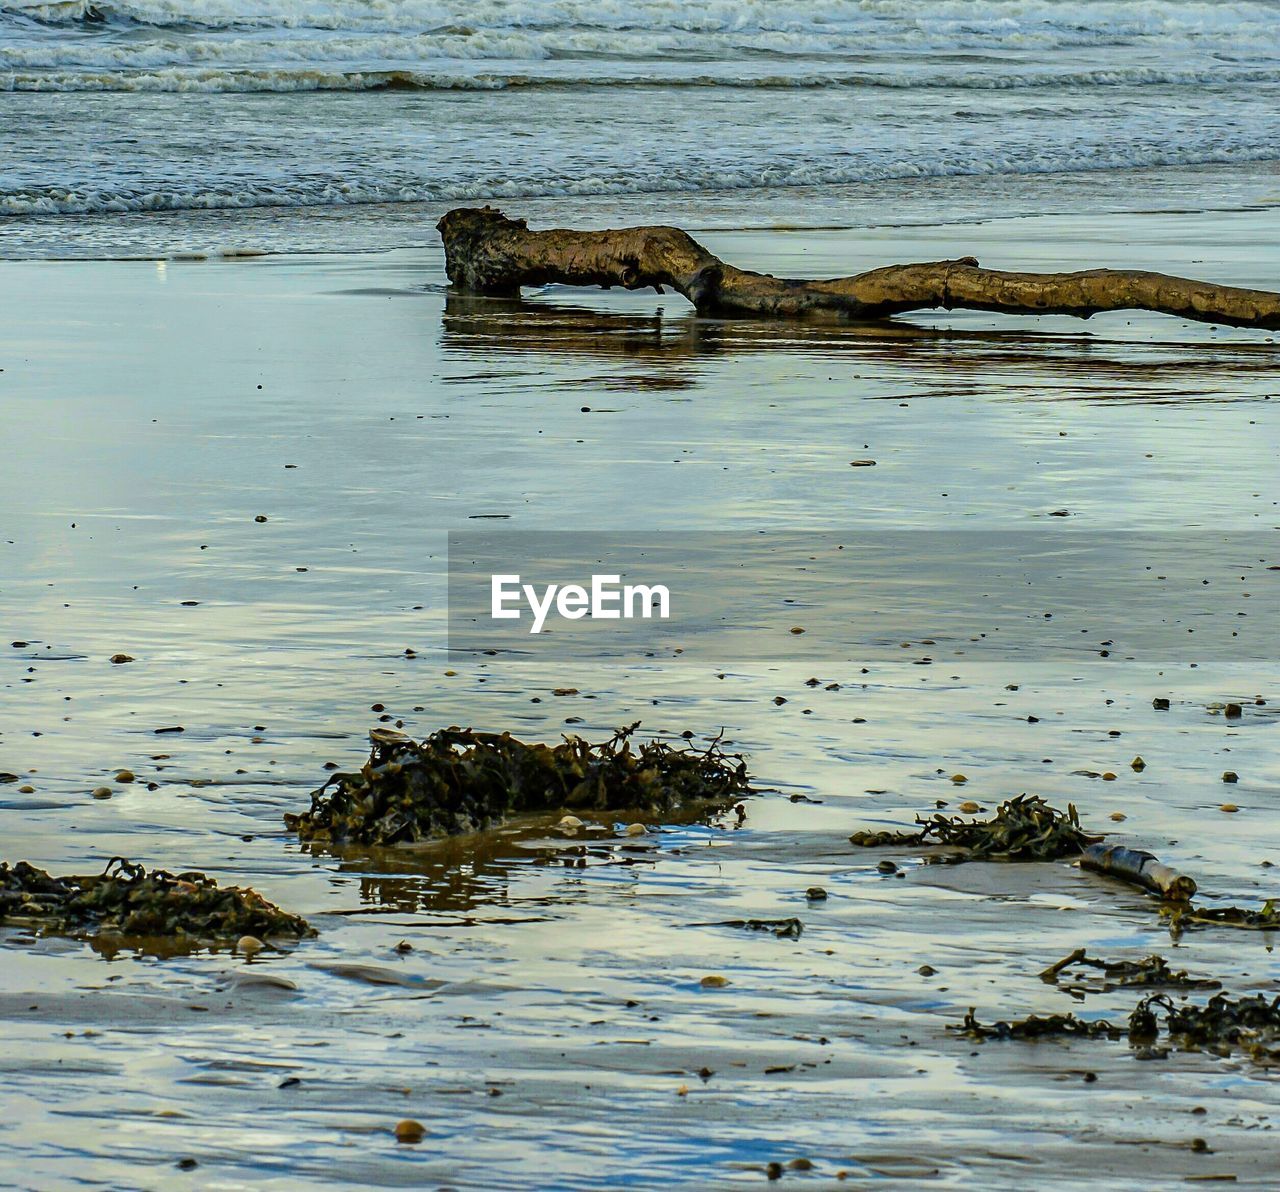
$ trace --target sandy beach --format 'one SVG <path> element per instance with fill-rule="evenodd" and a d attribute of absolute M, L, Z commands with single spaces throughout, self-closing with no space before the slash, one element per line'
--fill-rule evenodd
<path fill-rule="evenodd" d="M 1134 958 L 1156 952 L 1241 994 L 1274 988 L 1269 934 L 1207 929 L 1173 940 L 1144 895 L 1060 864 L 931 866 L 851 848 L 850 831 L 909 825 L 917 813 L 1031 791 L 1196 876 L 1209 902 L 1256 904 L 1272 894 L 1280 719 L 1273 657 L 1195 648 L 1161 660 L 1030 648 L 972 657 L 946 640 L 868 655 L 851 636 L 810 655 L 722 656 L 716 641 L 635 661 L 540 663 L 449 656 L 444 635 L 447 533 L 489 523 L 516 530 L 999 532 L 1143 533 L 1174 544 L 1212 533 L 1254 535 L 1265 553 L 1278 518 L 1275 338 L 1130 313 L 1079 320 L 937 313 L 858 330 L 697 319 L 676 295 L 530 291 L 521 305 L 448 296 L 439 245 L 351 254 L 218 255 L 257 248 L 251 223 L 220 233 L 203 258 L 0 262 L 0 510 L 0 771 L 4 852 L 57 872 L 88 872 L 115 855 L 253 886 L 317 926 L 317 939 L 245 962 L 224 952 L 147 959 L 11 930 L 0 970 L 0 1145 L 30 1186 L 727 1187 L 762 1183 L 769 1162 L 809 1187 L 1137 1187 L 1228 1175 L 1245 1188 L 1274 1182 L 1275 1069 L 1200 1052 L 1136 1063 L 1124 1042 L 975 1043 L 952 1030 L 973 1006 L 982 1020 L 1083 1009 L 1077 997 L 1036 974 L 1077 947 Z M 304 850 L 282 822 L 325 778 L 324 762 L 357 768 L 378 722 L 421 736 L 444 724 L 595 740 L 636 719 L 652 734 L 724 734 L 768 790 L 747 802 L 746 820 L 665 824 L 638 838 L 607 822 L 567 835 L 552 817 L 474 839 L 382 854 Z M 727 260 L 787 276 L 818 276 L 971 253 L 992 267 L 1047 269 L 1124 265 L 1273 288 L 1280 258 L 1266 210 L 1096 213 L 903 226 L 705 231 L 700 238 Z M 1135 997 L 1122 989 L 1088 995 L 1088 1014 L 1124 1018 Z M 426 1125 L 425 1145 L 396 1148 L 386 1131 L 400 1117 Z M 716 924 L 800 918 L 799 939 Z"/>

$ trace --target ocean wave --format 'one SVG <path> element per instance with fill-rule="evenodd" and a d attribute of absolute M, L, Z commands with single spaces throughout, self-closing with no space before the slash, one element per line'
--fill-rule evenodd
<path fill-rule="evenodd" d="M 0 215 L 83 215 L 159 211 L 186 211 L 479 201 L 578 196 L 699 193 L 872 183 L 934 177 L 1026 176 L 1183 166 L 1280 161 L 1280 146 L 1267 143 L 1182 147 L 1151 143 L 1113 147 L 1102 145 L 1080 149 L 1064 148 L 1033 157 L 1020 153 L 963 156 L 955 154 L 928 161 L 889 157 L 855 164 L 803 159 L 789 163 L 758 161 L 736 167 L 634 170 L 585 177 L 481 178 L 446 181 L 418 178 L 389 181 L 294 180 L 283 184 L 254 183 L 237 190 L 179 186 L 102 189 L 54 186 L 0 191 Z"/>
<path fill-rule="evenodd" d="M 665 73 L 615 73 L 568 78 L 552 73 L 404 69 L 325 70 L 307 67 L 263 69 L 208 69 L 176 68 L 147 71 L 0 71 L 0 92 L 73 92 L 228 93 L 342 91 L 401 89 L 430 91 L 560 87 L 601 87 L 771 89 L 862 88 L 997 91 L 1056 88 L 1133 87 L 1177 87 L 1280 82 L 1280 67 L 1246 68 L 1224 66 L 1209 70 L 1141 68 L 1001 73 L 981 72 L 923 74 L 919 72 L 750 74 L 706 73 L 680 75 Z"/>
<path fill-rule="evenodd" d="M 938 0 L 923 6 L 916 0 L 827 0 L 819 5 L 807 0 L 708 0 L 694 7 L 665 0 L 121 0 L 0 0 L 0 14 L 49 26 L 134 24 L 162 28 L 270 28 L 435 30 L 444 27 L 508 27 L 552 31 L 557 29 L 678 30 L 694 33 L 772 31 L 838 33 L 844 30 L 898 27 L 947 34 L 974 32 L 1007 37 L 1035 33 L 1076 38 L 1098 33 L 1126 36 L 1185 34 L 1208 36 L 1274 21 L 1277 5 L 1271 0 L 1224 3 L 1213 0 Z"/>
<path fill-rule="evenodd" d="M 897 51 L 941 52 L 966 49 L 1047 50 L 1144 42 L 1154 46 L 1235 46 L 1248 53 L 1280 45 L 1280 1 L 1264 0 L 1224 3 L 1201 0 L 937 0 L 927 5 L 911 0 L 710 0 L 695 6 L 664 0 L 70 0 L 59 3 L 0 0 L 0 30 L 25 42 L 43 42 L 72 61 L 101 45 L 116 53 L 151 54 L 167 43 L 213 46 L 245 36 L 310 44 L 318 54 L 329 37 L 359 34 L 413 38 L 428 56 L 458 58 L 650 57 L 664 55 L 722 58 L 760 53 L 780 56 L 825 53 L 844 55 Z"/>

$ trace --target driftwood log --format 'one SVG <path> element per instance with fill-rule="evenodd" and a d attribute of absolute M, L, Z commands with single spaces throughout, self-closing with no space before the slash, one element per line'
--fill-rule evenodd
<path fill-rule="evenodd" d="M 1083 850 L 1080 863 L 1082 868 L 1110 876 L 1146 889 L 1170 901 L 1188 901 L 1197 891 L 1197 882 L 1161 862 L 1151 853 L 1127 848 L 1118 844 L 1110 845 L 1094 843 Z"/>
<path fill-rule="evenodd" d="M 1231 287 L 1144 271 L 1099 269 L 1053 275 L 982 269 L 975 258 L 887 266 L 849 277 L 826 280 L 791 280 L 739 269 L 720 260 L 679 228 L 660 226 L 594 231 L 559 229 L 536 231 L 492 208 L 450 210 L 439 222 L 449 280 L 459 291 L 509 298 L 518 297 L 521 287 L 554 283 L 634 289 L 671 287 L 693 303 L 700 313 L 721 316 L 827 316 L 867 322 L 921 309 L 966 309 L 1025 315 L 1063 314 L 1086 318 L 1100 312 L 1133 309 L 1154 311 L 1196 321 L 1260 329 L 1280 329 L 1280 293 Z"/>

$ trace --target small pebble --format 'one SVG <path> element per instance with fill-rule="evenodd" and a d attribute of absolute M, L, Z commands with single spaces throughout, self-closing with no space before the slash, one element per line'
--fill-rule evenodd
<path fill-rule="evenodd" d="M 136 780 L 136 776 L 131 770 L 125 769 L 121 769 L 116 772 L 116 781 L 122 783 L 130 783 Z"/>
<path fill-rule="evenodd" d="M 110 799 L 114 793 L 110 787 L 102 786 L 92 790 L 92 798 L 100 800 Z"/>
<path fill-rule="evenodd" d="M 702 977 L 700 983 L 703 988 L 722 988 L 727 986 L 731 983 L 726 977 L 719 975 L 709 975 Z"/>
<path fill-rule="evenodd" d="M 1133 770 L 1137 772 L 1141 772 L 1146 769 L 1146 764 L 1144 760 L 1141 756 L 1137 756 L 1131 761 L 1130 765 Z"/>
<path fill-rule="evenodd" d="M 1155 710 L 1170 710 L 1170 699 L 1163 697 L 1157 697 L 1152 700 L 1152 705 Z"/>
<path fill-rule="evenodd" d="M 557 827 L 563 831 L 576 831 L 583 827 L 583 821 L 577 817 L 572 815 L 566 815 L 558 822 Z"/>
<path fill-rule="evenodd" d="M 1229 770 L 1223 772 L 1222 781 L 1229 784 L 1236 784 L 1239 780 L 1239 775 L 1234 771 Z"/>
<path fill-rule="evenodd" d="M 421 1122 L 411 1119 L 405 1119 L 398 1122 L 393 1130 L 398 1143 L 407 1144 L 418 1144 L 426 1137 L 426 1129 Z"/>
<path fill-rule="evenodd" d="M 960 785 L 967 783 L 968 779 L 963 773 L 956 773 L 951 776 L 950 780 L 953 784 Z"/>
<path fill-rule="evenodd" d="M 268 520 L 266 516 L 260 514 L 255 516 L 254 521 L 257 523 L 264 523 Z"/>
<path fill-rule="evenodd" d="M 961 803 L 958 808 L 959 811 L 966 814 L 974 814 L 981 810 L 979 803 L 969 800 Z"/>
<path fill-rule="evenodd" d="M 1110 814 L 1109 818 L 1114 822 L 1123 822 L 1127 819 L 1127 815 L 1120 811 L 1115 811 Z"/>
<path fill-rule="evenodd" d="M 264 943 L 260 938 L 250 935 L 244 935 L 239 938 L 235 946 L 235 951 L 250 960 L 265 947 Z"/>
<path fill-rule="evenodd" d="M 625 830 L 625 834 L 632 837 L 645 835 L 647 831 L 646 825 L 640 823 L 633 823 L 628 825 Z"/>
<path fill-rule="evenodd" d="M 110 663 L 118 665 L 130 663 L 135 661 L 134 657 L 123 653 L 117 653 L 109 658 Z"/>
<path fill-rule="evenodd" d="M 1224 715 L 1229 718 L 1238 718 L 1242 716 L 1242 708 L 1240 704 L 1236 703 L 1226 703 L 1224 711 Z"/>
<path fill-rule="evenodd" d="M 891 860 L 886 859 L 877 862 L 877 869 L 880 873 L 887 874 L 892 874 L 898 872 L 898 866 Z"/>
<path fill-rule="evenodd" d="M 806 894 L 806 898 L 810 901 L 819 901 L 826 900 L 828 896 L 824 888 L 818 886 L 814 886 L 807 889 Z"/>
<path fill-rule="evenodd" d="M 1220 811 L 1227 813 L 1235 813 L 1239 811 L 1239 806 L 1231 803 L 1225 803 L 1220 806 Z"/>

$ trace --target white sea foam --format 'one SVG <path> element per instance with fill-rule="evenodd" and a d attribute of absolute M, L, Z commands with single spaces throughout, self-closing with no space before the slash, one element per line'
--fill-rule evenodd
<path fill-rule="evenodd" d="M 673 170 L 665 164 L 649 169 L 630 169 L 584 176 L 545 170 L 511 178 L 359 180 L 299 180 L 234 189 L 176 185 L 148 188 L 45 187 L 0 193 L 0 215 L 51 215 L 408 203 L 424 203 L 559 196 L 596 196 L 719 191 L 839 185 L 934 177 L 1049 174 L 1130 169 L 1163 166 L 1241 163 L 1271 160 L 1272 149 L 1246 145 L 1202 145 L 1182 149 L 1153 144 L 1108 149 L 1096 147 L 1055 152 L 978 155 L 959 153 L 929 160 L 891 155 L 851 166 L 828 161 L 750 162 L 739 167 Z"/>
<path fill-rule="evenodd" d="M 379 90 L 398 87 L 422 90 L 490 90 L 565 86 L 564 74 L 546 70 L 500 71 L 489 69 L 430 69 L 380 68 L 375 64 L 359 69 L 323 68 L 314 66 L 259 69 L 158 68 L 123 72 L 107 70 L 0 70 L 0 91 L 223 92 L 227 93 Z M 691 73 L 659 70 L 598 74 L 577 71 L 572 85 L 582 87 L 669 87 L 749 89 L 812 89 L 835 88 L 942 89 L 993 91 L 1022 89 L 1217 85 L 1280 82 L 1280 66 L 1269 67 L 1222 66 L 1208 70 L 1141 67 L 1094 70 L 932 73 L 927 71 L 874 73 L 864 71 L 771 73 L 742 71 Z"/>

